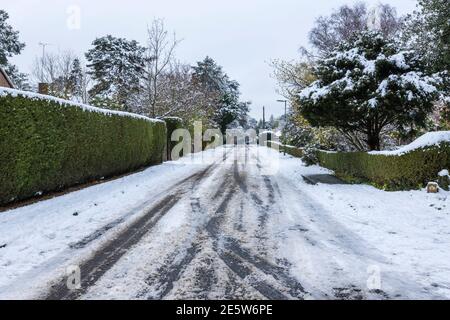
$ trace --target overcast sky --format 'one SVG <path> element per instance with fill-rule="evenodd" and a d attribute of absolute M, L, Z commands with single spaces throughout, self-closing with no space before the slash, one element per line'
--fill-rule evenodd
<path fill-rule="evenodd" d="M 164 18 L 169 30 L 175 31 L 178 37 L 184 39 L 177 50 L 177 58 L 183 62 L 193 64 L 208 55 L 215 59 L 231 77 L 239 82 L 244 99 L 253 101 L 251 115 L 258 119 L 262 117 L 262 106 L 265 105 L 269 114 L 280 115 L 283 109 L 282 105 L 276 102 L 279 97 L 276 92 L 276 82 L 271 76 L 272 71 L 269 62 L 276 58 L 290 60 L 298 57 L 298 47 L 308 45 L 307 35 L 317 16 L 330 14 L 334 8 L 346 3 L 351 4 L 356 1 L 344 0 L 228 0 L 221 1 L 205 0 L 70 0 L 2 0 L 0 7 L 10 13 L 10 21 L 14 28 L 20 31 L 20 39 L 28 45 L 21 55 L 12 60 L 24 71 L 29 72 L 34 58 L 42 52 L 38 42 L 52 43 L 47 50 L 52 51 L 71 49 L 80 55 L 87 51 L 95 38 L 108 34 L 137 40 L 145 44 L 146 26 L 154 18 Z M 401 15 L 410 12 L 415 8 L 416 0 L 391 0 L 385 1 L 396 7 Z M 69 19 L 73 6 L 80 9 L 80 28 Z M 371 5 L 376 5 L 379 0 L 366 0 Z"/>

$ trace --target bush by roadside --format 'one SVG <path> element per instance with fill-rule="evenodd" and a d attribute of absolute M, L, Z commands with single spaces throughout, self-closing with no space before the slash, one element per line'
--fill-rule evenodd
<path fill-rule="evenodd" d="M 173 132 L 178 129 L 182 129 L 183 127 L 183 122 L 181 118 L 175 117 L 166 117 L 162 119 L 166 124 L 167 130 L 167 147 L 166 154 L 167 152 L 166 160 L 172 160 L 171 157 L 171 153 L 173 148 L 178 142 L 174 141 L 173 142 L 171 138 Z"/>
<path fill-rule="evenodd" d="M 280 152 L 285 152 L 288 154 L 298 158 L 302 158 L 304 155 L 304 151 L 302 148 L 294 147 L 296 146 L 285 145 L 281 143 L 274 141 L 267 141 L 267 145 L 268 147 L 272 147 L 273 145 L 277 145 Z"/>
<path fill-rule="evenodd" d="M 164 157 L 166 141 L 166 127 L 164 122 L 126 113 L 100 109 L 63 100 L 10 89 L 0 89 L 0 205 L 34 196 L 38 194 L 59 190 L 92 180 L 128 172 L 147 165 L 161 163 Z"/>
<path fill-rule="evenodd" d="M 429 182 L 438 180 L 438 173 L 444 169 L 450 167 L 450 142 L 442 142 L 436 145 L 430 145 L 411 150 L 405 153 L 395 154 L 374 154 L 363 152 L 332 152 L 318 151 L 317 153 L 320 165 L 329 169 L 333 170 L 338 177 L 349 182 L 360 182 L 373 184 L 374 186 L 388 190 L 395 190 L 416 189 L 424 187 Z"/>

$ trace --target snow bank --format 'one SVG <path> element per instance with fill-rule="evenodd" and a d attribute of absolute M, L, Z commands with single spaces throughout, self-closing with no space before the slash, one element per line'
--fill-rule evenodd
<path fill-rule="evenodd" d="M 183 119 L 179 117 L 173 116 L 166 116 L 168 117 L 164 117 L 160 118 L 163 120 L 168 120 L 179 121 L 183 121 Z"/>
<path fill-rule="evenodd" d="M 94 112 L 103 114 L 108 115 L 116 115 L 126 117 L 130 117 L 145 120 L 151 122 L 164 122 L 161 120 L 153 119 L 137 114 L 119 111 L 104 109 L 84 104 L 58 98 L 46 95 L 26 91 L 22 91 L 14 89 L 4 88 L 0 88 L 0 97 L 4 97 L 8 96 L 15 97 L 23 97 L 28 98 L 34 100 L 38 100 L 58 103 L 59 105 L 67 107 L 76 107 L 89 112 Z"/>
<path fill-rule="evenodd" d="M 422 190 L 416 191 L 386 192 L 367 185 L 329 185 L 325 184 L 311 185 L 304 183 L 302 176 L 306 174 L 324 174 L 323 169 L 317 166 L 307 167 L 302 166 L 299 159 L 282 158 L 279 173 L 284 179 L 276 178 L 284 199 L 283 204 L 292 215 L 286 217 L 282 216 L 273 227 L 279 229 L 280 238 L 277 244 L 286 259 L 293 267 L 292 272 L 306 288 L 321 289 L 326 292 L 332 288 L 347 287 L 349 283 L 367 289 L 369 278 L 375 265 L 381 273 L 381 288 L 390 299 L 448 299 L 450 295 L 450 252 L 448 248 L 450 241 L 450 235 L 448 228 L 450 221 L 449 193 L 443 190 L 438 194 L 429 194 Z M 299 227 L 307 232 L 299 232 Z"/>
<path fill-rule="evenodd" d="M 438 173 L 439 178 L 440 177 L 450 177 L 449 171 L 446 169 L 443 170 Z"/>
<path fill-rule="evenodd" d="M 270 141 L 271 143 L 284 147 L 288 148 L 292 148 L 301 149 L 295 146 L 290 145 L 281 143 L 276 141 Z"/>
<path fill-rule="evenodd" d="M 264 134 L 275 134 L 275 132 L 271 131 L 264 131 L 259 133 L 261 134 L 259 135 Z"/>
<path fill-rule="evenodd" d="M 382 155 L 400 155 L 405 154 L 418 149 L 427 147 L 436 146 L 440 145 L 441 143 L 446 142 L 450 143 L 450 131 L 439 131 L 435 132 L 430 132 L 423 135 L 416 140 L 410 144 L 402 147 L 396 150 L 390 151 L 375 151 L 369 152 L 369 154 Z"/>

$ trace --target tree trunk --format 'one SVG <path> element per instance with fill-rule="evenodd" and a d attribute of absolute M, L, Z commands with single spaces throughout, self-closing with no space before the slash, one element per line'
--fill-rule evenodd
<path fill-rule="evenodd" d="M 367 143 L 370 151 L 379 151 L 380 149 L 380 137 L 379 133 L 370 133 L 372 134 L 368 134 L 368 136 Z"/>

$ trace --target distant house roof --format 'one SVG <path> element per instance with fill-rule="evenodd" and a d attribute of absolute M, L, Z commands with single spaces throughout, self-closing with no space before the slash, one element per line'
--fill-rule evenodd
<path fill-rule="evenodd" d="M 0 75 L 2 79 L 0 79 L 0 86 L 3 85 L 3 86 L 7 85 L 11 88 L 14 88 L 14 84 L 13 83 L 9 77 L 6 73 L 3 68 L 0 67 Z M 1 81 L 2 80 L 4 81 Z M 4 82 L 6 83 L 3 83 Z"/>

